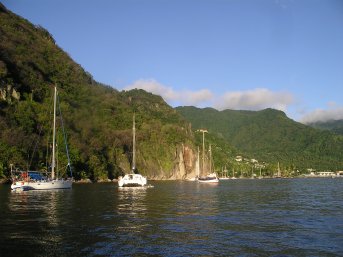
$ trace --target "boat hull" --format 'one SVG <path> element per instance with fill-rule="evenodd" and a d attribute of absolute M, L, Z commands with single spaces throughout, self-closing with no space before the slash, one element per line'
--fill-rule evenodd
<path fill-rule="evenodd" d="M 211 173 L 204 177 L 200 177 L 198 178 L 198 182 L 203 183 L 218 183 L 219 181 L 219 180 L 215 173 Z"/>
<path fill-rule="evenodd" d="M 219 181 L 219 179 L 217 178 L 199 178 L 198 181 L 200 183 L 218 183 Z"/>
<path fill-rule="evenodd" d="M 46 181 L 32 181 L 34 182 L 28 181 L 17 181 L 13 183 L 12 182 L 11 189 L 14 190 L 21 190 L 25 191 L 32 190 L 44 190 L 63 189 L 71 189 L 72 187 L 72 180 L 48 180 Z"/>
<path fill-rule="evenodd" d="M 118 186 L 121 187 L 142 187 L 147 185 L 147 179 L 141 175 L 139 174 L 128 174 L 123 177 L 119 177 L 118 182 Z"/>

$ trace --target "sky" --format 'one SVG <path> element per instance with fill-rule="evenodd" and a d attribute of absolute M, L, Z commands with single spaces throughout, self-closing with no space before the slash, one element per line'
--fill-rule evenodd
<path fill-rule="evenodd" d="M 174 107 L 192 105 L 202 108 L 211 107 L 220 110 L 228 109 L 241 110 L 261 110 L 267 108 L 274 108 L 284 111 L 288 117 L 300 122 L 326 121 L 333 119 L 343 119 L 343 1 L 339 0 L 72 0 L 0 0 L 8 9 L 33 23 L 44 27 L 52 34 L 57 44 L 98 81 L 119 90 L 128 90 L 132 88 L 140 88 L 162 96 L 167 103 Z"/>

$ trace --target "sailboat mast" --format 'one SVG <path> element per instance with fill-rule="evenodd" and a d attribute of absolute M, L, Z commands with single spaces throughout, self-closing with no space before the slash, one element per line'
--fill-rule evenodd
<path fill-rule="evenodd" d="M 210 172 L 209 172 L 211 175 L 212 171 L 212 156 L 211 143 L 209 146 L 210 159 L 209 164 L 210 162 L 210 169 L 209 167 Z"/>
<path fill-rule="evenodd" d="M 136 166 L 136 152 L 135 154 L 136 150 L 135 133 L 136 132 L 135 125 L 135 113 L 133 116 L 133 149 L 132 164 L 132 170 L 134 173 Z"/>
<path fill-rule="evenodd" d="M 200 176 L 200 169 L 199 165 L 200 161 L 200 153 L 199 148 L 198 146 L 197 158 L 196 173 L 196 177 L 199 178 Z"/>
<path fill-rule="evenodd" d="M 205 150 L 204 135 L 204 131 L 202 131 L 203 135 L 203 144 L 202 159 L 202 174 L 204 174 L 204 156 Z"/>
<path fill-rule="evenodd" d="M 203 142 L 202 141 L 203 146 L 202 153 L 202 175 L 204 172 L 204 168 L 205 152 L 205 133 L 207 133 L 209 132 L 205 129 L 201 129 L 196 131 L 202 132 L 203 136 L 202 140 Z"/>
<path fill-rule="evenodd" d="M 56 131 L 56 107 L 57 89 L 55 85 L 54 92 L 54 108 L 53 125 L 53 139 L 52 156 L 52 165 L 51 178 L 54 179 L 55 175 L 55 148 L 56 142 L 55 144 L 56 139 L 56 135 L 55 137 Z"/>
<path fill-rule="evenodd" d="M 203 136 L 202 141 L 202 165 L 201 172 L 203 175 L 204 171 L 204 167 L 205 153 L 205 133 L 207 133 L 209 132 L 205 129 L 199 129 L 195 132 L 200 132 L 204 135 L 201 136 Z"/>

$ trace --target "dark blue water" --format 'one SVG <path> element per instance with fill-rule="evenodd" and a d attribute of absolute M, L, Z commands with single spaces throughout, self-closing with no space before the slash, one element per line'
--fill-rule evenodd
<path fill-rule="evenodd" d="M 217 185 L 206 185 L 193 182 L 152 182 L 155 188 L 119 190 L 114 184 L 75 184 L 72 190 L 60 191 L 33 191 L 17 193 L 10 192 L 9 186 L 0 185 L 0 256 L 343 256 L 343 179 L 269 179 L 267 180 L 238 180 L 222 181 Z"/>

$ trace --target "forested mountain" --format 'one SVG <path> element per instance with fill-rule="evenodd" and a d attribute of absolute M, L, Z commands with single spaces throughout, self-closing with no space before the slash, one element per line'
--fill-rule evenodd
<path fill-rule="evenodd" d="M 261 161 L 270 162 L 279 162 L 290 168 L 303 169 L 309 168 L 320 169 L 330 169 L 335 170 L 343 168 L 343 136 L 326 131 L 318 130 L 294 121 L 288 118 L 283 112 L 272 109 L 267 109 L 260 111 L 241 111 L 229 110 L 219 111 L 209 108 L 201 109 L 193 107 L 179 107 L 175 109 L 192 123 L 194 129 L 205 127 L 218 135 L 222 137 L 242 152 L 247 154 Z"/>
<path fill-rule="evenodd" d="M 9 168 L 11 163 L 17 167 L 42 170 L 48 168 L 46 159 L 51 145 L 47 144 L 51 130 L 50 121 L 52 88 L 56 85 L 58 89 L 60 102 L 71 155 L 75 179 L 89 178 L 95 181 L 115 178 L 119 175 L 129 171 L 132 154 L 132 119 L 134 112 L 136 117 L 137 157 L 137 167 L 141 173 L 155 179 L 180 179 L 194 176 L 198 148 L 202 143 L 202 135 L 195 131 L 199 128 L 206 128 L 209 132 L 206 136 L 206 154 L 211 143 L 216 171 L 225 166 L 232 170 L 239 170 L 240 174 L 246 174 L 254 167 L 249 163 L 242 165 L 234 160 L 237 155 L 257 159 L 261 162 L 280 163 L 289 170 L 312 168 L 337 170 L 342 169 L 343 151 L 343 136 L 326 131 L 317 130 L 291 120 L 282 112 L 270 109 L 258 112 L 225 110 L 220 112 L 210 108 L 202 109 L 187 107 L 172 108 L 159 96 L 140 90 L 124 91 L 120 92 L 108 86 L 100 84 L 56 44 L 49 32 L 40 26 L 36 26 L 9 11 L 0 2 L 0 178 L 9 175 Z M 66 166 L 66 160 L 61 150 L 59 167 Z M 58 145 L 62 145 L 63 136 L 58 134 Z"/>
<path fill-rule="evenodd" d="M 135 90 L 119 92 L 111 87 L 100 84 L 93 80 L 92 76 L 76 63 L 57 45 L 48 31 L 39 26 L 34 26 L 28 21 L 12 13 L 0 4 L 0 176 L 8 175 L 10 163 L 23 168 L 44 169 L 46 154 L 49 150 L 47 139 L 50 133 L 49 114 L 52 91 L 55 84 L 58 88 L 61 108 L 69 142 L 75 178 L 90 178 L 96 181 L 115 177 L 129 171 L 132 152 L 132 118 L 134 112 L 136 117 L 137 139 L 137 167 L 141 173 L 151 178 L 182 178 L 193 172 L 194 156 L 194 135 L 186 121 L 160 97 L 141 90 Z"/>
<path fill-rule="evenodd" d="M 339 134 L 343 135 L 343 120 L 333 120 L 329 121 L 323 122 L 318 122 L 306 124 L 312 127 L 324 130 L 328 130 L 333 132 Z"/>

